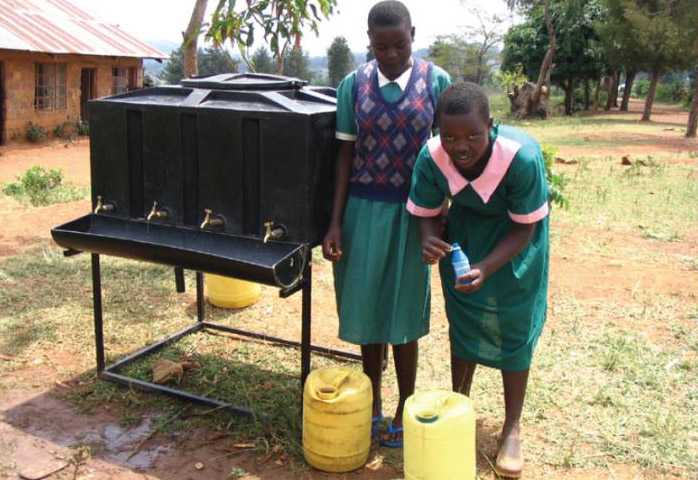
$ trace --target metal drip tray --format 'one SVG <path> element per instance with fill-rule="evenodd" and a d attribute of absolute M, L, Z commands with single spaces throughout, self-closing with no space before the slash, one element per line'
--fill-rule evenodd
<path fill-rule="evenodd" d="M 302 244 L 272 241 L 266 244 L 256 238 L 204 231 L 186 227 L 132 220 L 102 215 L 90 214 L 50 230 L 54 240 L 62 247 L 78 251 L 109 255 L 181 267 L 192 270 L 223 275 L 286 288 L 295 284 L 302 274 L 307 256 L 307 248 Z"/>

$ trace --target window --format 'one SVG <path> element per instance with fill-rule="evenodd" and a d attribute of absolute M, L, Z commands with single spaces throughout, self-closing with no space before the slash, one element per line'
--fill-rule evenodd
<path fill-rule="evenodd" d="M 46 111 L 62 110 L 67 108 L 67 64 L 45 64 L 37 63 L 35 66 L 35 109 Z"/>
<path fill-rule="evenodd" d="M 115 67 L 112 70 L 113 79 L 113 83 L 112 90 L 113 94 L 120 94 L 124 93 L 128 91 L 128 69 Z"/>

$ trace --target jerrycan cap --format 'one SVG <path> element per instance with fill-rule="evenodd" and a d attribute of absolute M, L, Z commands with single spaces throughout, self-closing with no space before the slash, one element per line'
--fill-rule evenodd
<path fill-rule="evenodd" d="M 424 410 L 417 413 L 416 416 L 417 420 L 421 423 L 434 423 L 439 417 L 438 413 L 432 410 Z"/>

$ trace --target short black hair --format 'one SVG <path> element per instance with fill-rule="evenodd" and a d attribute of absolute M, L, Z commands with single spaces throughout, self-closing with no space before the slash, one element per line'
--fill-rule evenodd
<path fill-rule="evenodd" d="M 396 0 L 387 0 L 376 3 L 369 12 L 368 19 L 368 26 L 369 30 L 384 27 L 398 27 L 405 26 L 408 28 L 412 28 L 411 17 L 409 11 L 405 5 L 401 2 Z"/>
<path fill-rule="evenodd" d="M 458 82 L 447 88 L 441 95 L 438 101 L 437 108 L 437 119 L 444 115 L 467 115 L 474 111 L 478 112 L 487 123 L 490 119 L 490 111 L 488 98 L 484 90 L 477 84 L 470 82 Z"/>

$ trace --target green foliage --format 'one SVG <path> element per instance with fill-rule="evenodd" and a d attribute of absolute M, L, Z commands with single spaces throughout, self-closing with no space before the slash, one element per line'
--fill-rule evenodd
<path fill-rule="evenodd" d="M 634 82 L 632 94 L 633 96 L 642 98 L 646 97 L 649 91 L 650 81 L 646 79 L 641 79 Z"/>
<path fill-rule="evenodd" d="M 38 143 L 44 141 L 48 136 L 48 131 L 43 127 L 39 125 L 29 122 L 26 129 L 25 136 L 28 141 L 32 143 Z"/>
<path fill-rule="evenodd" d="M 73 141 L 78 135 L 78 123 L 66 121 L 59 125 L 54 128 L 53 133 L 54 137 L 62 139 L 68 141 Z"/>
<path fill-rule="evenodd" d="M 27 200 L 32 206 L 40 206 L 82 199 L 86 197 L 88 189 L 63 184 L 63 174 L 61 170 L 52 169 L 48 171 L 39 166 L 33 166 L 22 175 L 17 177 L 17 181 L 6 184 L 1 191 L 6 195 L 14 197 L 21 201 Z"/>
<path fill-rule="evenodd" d="M 656 97 L 657 101 L 668 103 L 684 103 L 690 96 L 688 85 L 684 82 L 675 80 L 669 83 L 660 83 L 657 88 Z"/>
<path fill-rule="evenodd" d="M 489 50 L 482 54 L 478 45 L 468 41 L 463 35 L 452 34 L 438 36 L 435 42 L 430 45 L 428 58 L 448 72 L 454 81 L 468 81 L 480 83 L 490 78 L 494 56 Z"/>
<path fill-rule="evenodd" d="M 329 84 L 333 87 L 337 87 L 341 80 L 354 69 L 354 58 L 346 40 L 344 37 L 336 37 L 327 51 L 328 62 Z"/>
<path fill-rule="evenodd" d="M 60 186 L 63 180 L 63 175 L 61 171 L 53 169 L 48 171 L 38 166 L 33 166 L 24 173 L 21 177 L 17 177 L 17 182 L 6 185 L 3 189 L 3 193 L 14 197 L 27 195 L 33 205 L 44 205 L 48 204 L 48 195 L 50 191 Z"/>
<path fill-rule="evenodd" d="M 254 45 L 255 33 L 261 32 L 265 42 L 269 45 L 277 66 L 281 66 L 293 42 L 299 45 L 303 32 L 309 29 L 317 35 L 319 22 L 328 18 L 334 12 L 338 0 L 248 0 L 241 6 L 236 6 L 236 0 L 218 0 L 206 37 L 217 45 L 221 45 L 228 40 L 238 49 L 244 61 L 250 66 L 249 49 Z"/>
<path fill-rule="evenodd" d="M 208 48 L 204 49 L 200 48 L 197 53 L 197 57 L 198 71 L 201 76 L 235 72 L 238 71 L 239 62 L 233 58 L 227 51 L 217 48 Z M 184 77 L 182 48 L 180 47 L 172 52 L 162 71 L 158 77 L 169 84 L 177 84 Z"/>
<path fill-rule="evenodd" d="M 265 73 L 270 74 L 275 73 L 276 70 L 271 56 L 268 49 L 264 46 L 260 46 L 254 53 L 250 61 L 250 65 L 251 70 L 257 73 Z"/>
<path fill-rule="evenodd" d="M 514 87 L 521 87 L 528 81 L 528 77 L 523 73 L 523 65 L 517 64 L 512 71 L 499 70 L 495 75 L 495 79 L 499 86 L 507 93 L 513 91 Z"/>
<path fill-rule="evenodd" d="M 300 48 L 293 48 L 284 58 L 284 63 L 283 72 L 285 76 L 293 77 L 309 81 L 312 79 L 312 74 L 310 71 L 310 63 L 308 55 Z"/>
<path fill-rule="evenodd" d="M 567 208 L 569 205 L 569 201 L 564 192 L 569 180 L 562 174 L 557 174 L 553 173 L 553 166 L 559 150 L 555 147 L 548 144 L 543 144 L 541 147 L 545 162 L 546 175 L 549 186 L 550 196 L 550 202 L 562 208 Z"/>
<path fill-rule="evenodd" d="M 89 136 L 89 123 L 83 120 L 82 120 L 77 123 L 77 132 L 79 136 Z"/>

